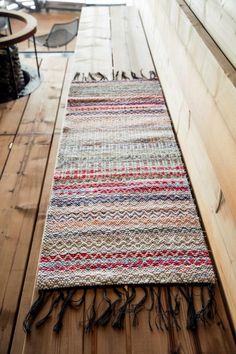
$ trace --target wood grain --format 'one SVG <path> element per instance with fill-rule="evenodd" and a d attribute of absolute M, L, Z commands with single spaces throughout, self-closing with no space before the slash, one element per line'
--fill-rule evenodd
<path fill-rule="evenodd" d="M 200 348 L 199 343 L 200 339 L 198 334 L 198 330 L 192 331 L 187 329 L 187 315 L 188 307 L 186 301 L 181 293 L 178 288 L 171 288 L 172 302 L 174 307 L 174 298 L 177 296 L 180 306 L 179 314 L 178 319 L 178 324 L 182 329 L 177 329 L 176 325 L 169 314 L 169 325 L 170 327 L 169 332 L 169 336 L 170 340 L 169 340 L 172 352 L 180 354 L 200 354 Z M 199 326 L 200 327 L 204 324 L 200 323 Z"/>
<path fill-rule="evenodd" d="M 31 100 L 33 105 L 38 94 L 36 90 L 28 101 L 27 109 L 31 112 L 31 129 L 27 131 L 28 123 L 28 115 L 22 117 L 21 125 L 8 158 L 0 184 L 0 195 L 2 200 L 0 218 L 1 231 L 0 238 L 0 253 L 2 258 L 3 266 L 0 271 L 1 287 L 0 296 L 1 310 L 1 339 L 0 352 L 5 353 L 7 349 L 11 334 L 14 325 L 16 313 L 27 264 L 28 254 L 30 250 L 32 236 L 35 224 L 45 170 L 47 163 L 51 142 L 51 136 L 46 130 L 46 134 L 34 134 L 33 127 L 36 123 L 38 130 L 35 129 L 36 133 L 40 133 L 40 122 L 38 122 L 37 114 L 33 115 L 35 107 L 31 106 Z M 58 109 L 58 101 L 48 96 L 48 92 L 45 88 L 41 91 L 39 105 L 42 101 L 46 108 L 48 101 L 50 118 L 52 120 L 56 118 Z M 62 86 L 63 77 L 54 77 L 54 84 L 51 75 L 49 72 L 48 83 L 48 87 L 55 85 Z M 46 63 L 49 71 L 55 67 L 55 63 Z M 44 116 L 41 114 L 41 121 L 44 126 Z M 66 59 L 62 58 L 64 62 L 64 72 L 66 67 Z M 46 72 L 44 78 L 44 83 L 48 81 Z"/>
<path fill-rule="evenodd" d="M 235 71 L 213 42 L 197 19 L 189 10 L 184 1 L 161 1 L 157 2 L 149 1 L 149 6 L 141 7 L 141 3 L 137 2 L 140 7 L 152 52 L 166 96 L 168 105 L 178 136 L 197 199 L 216 263 L 224 288 L 234 321 L 236 324 L 235 297 L 236 277 L 232 266 L 235 262 L 235 212 L 236 194 L 232 185 L 236 171 L 236 146 L 234 134 L 235 130 L 234 109 L 236 100 Z M 224 91 L 225 97 L 229 91 L 228 108 L 223 103 L 223 99 L 218 93 Z M 216 213 L 220 190 L 223 190 L 224 200 L 219 209 Z M 161 34 L 165 28 L 165 37 Z"/>
<path fill-rule="evenodd" d="M 111 9 L 97 7 L 96 9 L 88 8 L 82 14 L 77 51 L 75 57 L 75 67 L 72 60 L 68 65 L 51 58 L 42 66 L 48 79 L 40 93 L 46 98 L 37 100 L 31 97 L 23 115 L 20 119 L 19 133 L 13 146 L 6 164 L 4 181 L 3 196 L 7 203 L 7 211 L 21 227 L 11 226 L 15 234 L 7 239 L 10 260 L 14 251 L 21 257 L 22 267 L 12 278 L 14 282 L 6 286 L 12 299 L 18 280 L 22 285 L 22 296 L 17 298 L 20 304 L 9 315 L 7 310 L 13 308 L 4 301 L 5 321 L 0 323 L 9 327 L 4 329 L 3 334 L 11 332 L 17 319 L 12 339 L 11 354 L 21 353 L 28 354 L 34 353 L 107 354 L 155 353 L 160 354 L 176 353 L 181 354 L 221 353 L 232 354 L 236 353 L 232 335 L 219 290 L 215 292 L 220 316 L 224 319 L 225 332 L 215 324 L 210 328 L 201 327 L 197 333 L 191 333 L 185 329 L 187 304 L 182 303 L 180 316 L 181 332 L 172 327 L 169 331 L 149 330 L 147 311 L 142 311 L 139 315 L 139 326 L 132 327 L 132 313 L 127 313 L 124 331 L 116 331 L 111 328 L 95 328 L 92 333 L 85 333 L 82 325 L 86 319 L 86 310 L 91 304 L 94 294 L 93 289 L 89 289 L 84 307 L 78 312 L 71 309 L 66 313 L 63 329 L 59 336 L 52 332 L 52 328 L 57 319 L 57 313 L 53 314 L 47 325 L 39 330 L 34 330 L 31 336 L 25 337 L 22 328 L 22 322 L 36 295 L 35 283 L 37 266 L 57 151 L 69 84 L 75 70 L 86 73 L 100 70 L 112 79 L 112 69 L 124 70 L 122 67 L 142 69 L 138 66 L 149 62 L 147 51 L 142 60 L 141 50 L 146 50 L 141 32 L 135 37 L 136 32 L 140 31 L 140 23 L 135 25 L 138 16 L 136 11 L 128 9 L 115 11 Z M 216 233 L 215 243 L 219 249 L 223 247 L 234 248 L 234 242 L 230 237 L 234 229 L 228 203 L 224 201 L 216 215 L 213 206 L 217 202 L 218 178 L 206 152 L 206 146 L 200 138 L 200 150 L 204 157 L 199 160 L 198 145 L 194 145 L 196 141 L 195 134 L 199 134 L 199 130 L 185 94 L 179 84 L 180 80 L 175 67 L 169 57 L 170 53 L 167 45 L 171 39 L 169 17 L 165 15 L 166 8 L 171 9 L 170 2 L 166 2 L 165 11 L 153 0 L 153 9 L 146 7 L 149 11 L 149 22 L 154 24 L 150 34 L 157 42 L 153 53 L 157 65 L 168 100 L 169 107 L 173 115 L 174 123 L 187 158 L 189 149 L 194 156 L 195 165 L 189 163 L 195 187 L 198 194 L 203 213 L 214 227 L 208 226 L 210 234 L 220 230 L 220 235 Z M 102 301 L 102 292 L 98 292 L 96 301 L 97 311 L 101 313 L 106 304 Z M 165 28 L 165 37 L 160 36 L 156 21 L 152 15 L 158 10 L 159 28 Z M 210 181 L 214 182 L 204 198 L 201 185 Z M 20 167 L 20 161 L 25 160 L 27 155 L 27 164 L 23 163 L 20 176 L 14 176 Z M 135 303 L 143 296 L 142 288 L 138 288 Z M 16 183 L 17 187 L 13 193 L 15 197 L 8 197 L 9 191 Z M 222 244 L 222 236 L 225 229 L 229 237 Z M 140 47 L 130 46 L 135 38 Z M 11 207 L 19 204 L 21 208 L 11 211 Z M 60 83 L 55 83 L 53 76 L 60 77 Z M 47 104 L 51 113 L 54 112 L 54 118 L 46 111 Z M 25 273 L 24 281 L 15 279 Z M 5 344 L 9 344 L 10 337 L 5 335 Z M 13 318 L 11 330 L 7 318 Z M 122 41 L 118 37 L 119 21 Z M 108 290 L 109 296 L 114 297 L 113 290 Z M 24 175 L 24 166 L 31 172 Z M 82 46 L 82 57 L 79 53 L 80 50 L 79 39 Z M 225 260 L 227 268 L 232 258 Z M 172 8 L 172 20 L 175 14 L 175 8 Z M 183 40 L 187 40 L 189 31 L 187 31 Z M 166 303 L 166 296 L 163 292 L 162 299 Z M 4 129 L 8 129 L 6 116 Z M 19 233 L 26 236 L 17 239 Z M 32 246 L 28 241 L 32 236 Z M 177 289 L 174 289 L 172 294 L 176 295 Z M 129 50 L 125 50 L 129 41 Z M 211 173 L 202 173 L 206 169 Z M 6 259 L 6 270 L 9 265 Z M 209 207 L 212 213 L 209 217 Z M 127 30 L 131 26 L 134 30 Z M 67 75 L 63 74 L 67 68 Z M 34 118 L 29 115 L 31 111 Z M 122 47 L 125 54 L 121 53 Z M 100 57 L 103 61 L 99 64 Z M 114 59 L 112 64 L 112 54 Z"/>
<path fill-rule="evenodd" d="M 236 68 L 236 7 L 233 0 L 220 1 L 222 0 L 185 0 L 186 2 L 204 26 L 224 53 Z"/>
<path fill-rule="evenodd" d="M 126 24 L 127 42 L 128 51 L 132 70 L 139 76 L 141 69 L 145 76 L 149 77 L 149 71 L 154 69 L 153 63 L 151 58 L 150 53 L 145 36 L 140 19 L 139 14 L 133 7 L 126 7 L 126 15 L 128 19 Z"/>
<path fill-rule="evenodd" d="M 182 150 L 186 158 L 186 161 L 194 190 L 196 194 L 200 209 L 209 238 L 210 244 L 219 274 L 224 285 L 224 291 L 231 305 L 231 309 L 234 313 L 236 307 L 234 292 L 235 281 L 236 275 L 234 266 L 231 266 L 235 263 L 236 255 L 235 251 L 236 245 L 235 235 L 236 225 L 228 205 L 226 201 L 223 202 L 219 211 L 215 213 L 217 202 L 219 196 L 220 186 L 212 164 L 209 158 L 205 147 L 202 141 L 194 121 L 190 121 L 190 128 L 189 125 L 189 117 L 183 117 L 179 126 L 178 136 L 181 143 Z M 209 187 L 205 190 L 201 187 L 204 185 Z M 190 150 L 192 155 L 187 154 Z M 199 155 L 203 157 L 200 160 Z M 224 257 L 222 254 L 224 251 Z"/>
<path fill-rule="evenodd" d="M 16 312 L 27 260 L 38 204 L 39 197 L 41 189 L 41 181 L 44 175 L 44 170 L 47 159 L 47 154 L 50 144 L 50 137 L 43 135 L 35 137 L 20 137 L 16 138 L 1 179 L 0 190 L 0 195 L 2 202 L 0 209 L 0 223 L 1 227 L 0 244 L 0 253 L 2 265 L 0 272 L 1 289 L 0 292 L 1 316 L 1 353 L 5 353 L 14 323 Z"/>
<path fill-rule="evenodd" d="M 16 134 L 19 125 L 23 115 L 29 96 L 26 96 L 16 100 L 5 103 L 1 103 L 0 106 L 0 134 Z"/>
<path fill-rule="evenodd" d="M 86 77 L 90 71 L 92 73 L 100 72 L 105 75 L 110 79 L 112 79 L 112 65 L 111 42 L 109 7 L 88 7 L 83 9 L 80 20 L 79 29 L 79 34 L 77 40 L 75 54 L 75 64 L 74 68 L 75 72 L 79 72 L 84 73 Z"/>
<path fill-rule="evenodd" d="M 110 8 L 111 24 L 111 28 L 112 50 L 113 64 L 115 76 L 118 70 L 120 71 L 118 79 L 119 77 L 120 79 L 122 71 L 126 72 L 130 78 L 130 71 L 132 70 L 128 50 L 127 38 L 127 34 L 126 21 L 127 23 L 126 8 L 125 7 L 121 7 L 117 8 Z"/>
<path fill-rule="evenodd" d="M 56 132 L 53 138 L 48 161 L 47 170 L 45 176 L 45 180 L 40 201 L 39 209 L 30 256 L 24 285 L 14 337 L 12 345 L 12 353 L 23 352 L 23 347 L 25 351 L 30 353 L 35 347 L 41 348 L 38 342 L 40 338 L 44 338 L 45 347 L 44 352 L 51 349 L 51 352 L 57 352 L 68 345 L 67 341 L 68 335 L 62 340 L 52 332 L 52 327 L 50 331 L 46 329 L 42 328 L 40 333 L 34 333 L 33 338 L 28 338 L 24 335 L 22 337 L 22 323 L 36 295 L 35 281 L 41 242 L 45 221 L 46 213 L 50 195 L 52 180 L 56 159 L 59 140 L 60 136 Z M 65 63 L 68 62 L 64 59 L 64 68 L 69 70 L 67 77 L 64 70 L 62 90 L 60 94 L 61 100 L 54 100 L 57 102 L 58 108 L 53 124 L 54 130 L 60 132 L 65 108 L 65 104 L 64 99 L 68 92 L 71 75 L 70 70 L 70 66 Z M 74 325 L 72 326 L 74 329 L 76 323 L 78 323 L 77 314 L 73 312 L 71 318 L 67 316 L 65 320 L 67 324 L 73 318 Z M 54 313 L 51 320 L 51 324 L 56 322 L 56 314 Z M 54 60 L 51 60 L 51 66 L 55 65 Z M 46 64 L 50 66 L 50 61 Z M 66 328 L 71 328 L 69 324 Z M 72 342 L 71 345 L 75 345 Z"/>
<path fill-rule="evenodd" d="M 109 354 L 113 352 L 114 348 L 116 348 L 116 354 L 121 354 L 126 353 L 127 344 L 126 339 L 126 328 L 122 331 L 118 330 L 114 330 L 111 325 L 112 325 L 112 318 L 110 322 L 106 327 L 99 327 L 97 330 L 97 349 L 96 354 Z M 107 304 L 104 302 L 102 293 L 100 290 L 100 298 L 98 304 L 100 305 L 98 309 L 98 314 L 103 312 L 107 308 Z M 107 289 L 107 295 L 111 301 L 116 301 L 117 297 L 112 289 Z M 127 320 L 125 324 L 126 327 L 129 326 L 128 315 Z M 110 338 L 107 341 L 106 338 Z"/>
<path fill-rule="evenodd" d="M 83 342 L 83 353 L 86 354 L 96 354 L 97 352 L 97 328 L 95 327 L 90 331 L 84 331 Z M 94 297 L 95 294 L 94 289 L 88 289 L 87 293 L 86 294 L 85 308 L 84 313 L 84 318 L 83 325 L 86 325 L 89 318 L 90 312 Z"/>
<path fill-rule="evenodd" d="M 140 76 L 140 70 L 142 70 L 143 74 L 149 77 L 149 71 L 154 69 L 149 50 L 147 43 L 138 12 L 133 7 L 122 7 L 116 8 L 114 7 L 110 9 L 111 15 L 111 29 L 112 47 L 113 61 L 114 73 L 119 72 L 119 79 L 123 70 L 132 80 L 130 73 L 132 70 L 138 76 Z"/>
<path fill-rule="evenodd" d="M 18 129 L 25 110 L 27 104 L 30 97 L 31 96 L 27 95 L 19 99 L 0 104 L 0 134 L 16 134 Z M 24 58 L 24 64 L 30 67 L 35 67 L 35 58 Z M 41 65 L 41 59 L 39 59 L 39 65 Z"/>
<path fill-rule="evenodd" d="M 38 134 L 43 133 L 52 134 L 54 129 L 55 119 L 57 113 L 58 107 L 58 102 L 60 98 L 62 90 L 62 84 L 64 79 L 67 62 L 66 58 L 60 57 L 53 61 L 53 66 L 50 58 L 45 58 L 41 66 L 41 72 L 44 79 L 37 91 L 30 96 L 28 104 L 24 112 L 24 117 L 19 128 L 18 134 Z"/>
<path fill-rule="evenodd" d="M 157 329 L 155 322 L 157 320 L 155 308 L 150 315 L 150 322 L 152 329 L 151 331 L 149 325 L 149 320 L 148 311 L 144 310 L 139 313 L 138 318 L 138 325 L 136 326 L 131 325 L 131 342 L 132 354 L 151 353 L 149 354 L 160 353 L 165 354 L 169 353 L 169 334 L 166 330 Z M 143 295 L 143 291 L 141 288 L 137 288 L 136 293 L 136 297 L 134 303 L 136 303 L 141 299 Z M 146 309 L 150 308 L 151 304 L 150 297 L 145 306 Z M 165 306 L 165 298 L 163 292 L 162 297 L 162 301 Z M 131 316 L 131 324 L 133 321 L 133 316 Z"/>
<path fill-rule="evenodd" d="M 232 354 L 236 352 L 234 339 L 232 338 L 231 331 L 224 309 L 224 307 L 220 293 L 216 288 L 215 298 L 217 305 L 217 310 L 220 315 L 211 325 L 206 331 L 205 326 L 199 326 L 198 330 L 199 342 L 199 353 L 217 353 Z M 200 300 L 200 296 L 195 298 Z M 197 300 L 196 305 L 197 307 Z"/>
<path fill-rule="evenodd" d="M 7 164 L 7 159 L 9 155 L 10 151 L 12 147 L 12 143 L 14 139 L 14 135 L 0 135 L 0 173 L 0 179 L 4 169 L 6 162 Z"/>

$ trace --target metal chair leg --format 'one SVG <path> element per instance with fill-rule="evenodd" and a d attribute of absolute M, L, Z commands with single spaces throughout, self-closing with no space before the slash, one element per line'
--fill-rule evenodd
<path fill-rule="evenodd" d="M 40 74 L 39 65 L 37 51 L 35 37 L 33 34 L 33 40 L 35 55 L 36 62 L 37 68 L 38 76 L 40 79 Z"/>

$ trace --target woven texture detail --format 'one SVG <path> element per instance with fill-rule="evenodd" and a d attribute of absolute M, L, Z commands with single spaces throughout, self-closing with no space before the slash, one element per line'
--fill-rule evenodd
<path fill-rule="evenodd" d="M 158 80 L 124 80 L 122 81 L 80 82 L 74 81 L 71 86 L 64 126 L 54 178 L 51 201 L 49 206 L 41 253 L 38 276 L 38 288 L 45 289 L 79 286 L 123 284 L 194 283 L 215 283 L 215 277 L 211 259 L 209 255 L 184 166 Z"/>

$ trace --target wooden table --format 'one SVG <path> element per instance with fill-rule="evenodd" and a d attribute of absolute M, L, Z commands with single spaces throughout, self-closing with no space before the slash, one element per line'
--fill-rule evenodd
<path fill-rule="evenodd" d="M 10 28 L 10 32 L 11 34 L 5 37 L 0 38 L 0 48 L 5 48 L 25 40 L 31 37 L 36 33 L 37 29 L 37 22 L 35 18 L 34 17 L 23 12 L 15 11 L 4 10 L 0 9 L 0 16 L 5 17 L 9 19 L 16 19 L 25 23 L 26 25 L 23 29 L 16 33 L 14 35 L 11 30 L 11 25 Z"/>

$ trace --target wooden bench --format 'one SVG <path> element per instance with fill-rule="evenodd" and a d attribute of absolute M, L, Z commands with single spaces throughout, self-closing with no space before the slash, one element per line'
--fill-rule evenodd
<path fill-rule="evenodd" d="M 216 298 L 219 314 L 224 323 L 224 329 L 216 323 L 206 328 L 200 327 L 198 331 L 193 333 L 186 330 L 184 317 L 185 309 L 181 312 L 182 328 L 179 332 L 172 328 L 167 332 L 149 330 L 146 313 L 140 313 L 139 327 L 133 328 L 127 315 L 125 331 L 115 331 L 109 326 L 105 329 L 99 328 L 90 334 L 85 334 L 80 322 L 84 320 L 86 304 L 80 313 L 73 311 L 65 315 L 65 325 L 59 336 L 46 326 L 32 333 L 30 337 L 26 337 L 22 328 L 23 320 L 35 297 L 35 282 L 39 253 L 59 139 L 69 83 L 75 72 L 88 73 L 101 72 L 111 79 L 117 71 L 139 72 L 142 68 L 144 75 L 155 69 L 137 9 L 125 7 L 89 7 L 82 10 L 77 45 L 74 59 L 68 64 L 66 58 L 55 58 L 43 59 L 41 65 L 44 81 L 41 87 L 29 97 L 0 106 L 0 145 L 1 149 L 0 162 L 1 179 L 0 184 L 1 211 L 0 216 L 0 253 L 3 266 L 0 271 L 0 294 L 1 304 L 0 327 L 0 353 L 45 354 L 49 353 L 88 354 L 124 354 L 179 353 L 198 354 L 202 353 L 227 354 L 236 354 L 234 340 L 220 291 L 216 288 Z M 163 82 L 167 95 L 174 90 L 175 81 Z M 165 62 L 161 61 L 158 66 L 159 74 L 166 73 Z M 56 321 L 53 313 L 51 323 Z M 176 117 L 173 113 L 173 119 L 176 126 Z M 141 289 L 138 296 L 142 297 Z M 171 102 L 167 101 L 171 109 Z M 88 293 L 93 296 L 92 290 Z"/>

